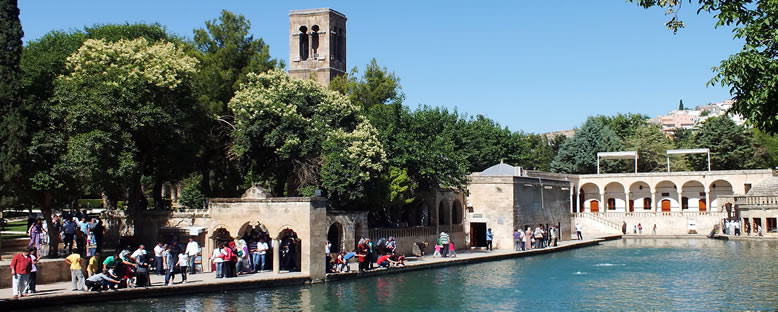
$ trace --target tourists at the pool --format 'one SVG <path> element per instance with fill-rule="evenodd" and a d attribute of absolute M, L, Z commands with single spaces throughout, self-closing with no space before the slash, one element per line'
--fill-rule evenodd
<path fill-rule="evenodd" d="M 555 247 L 557 246 L 558 237 L 559 233 L 556 224 L 549 229 L 551 240 L 551 245 Z"/>
<path fill-rule="evenodd" d="M 396 253 L 396 249 L 397 247 L 395 238 L 393 236 L 389 236 L 388 240 L 386 244 L 386 250 L 391 253 L 394 254 Z"/>
<path fill-rule="evenodd" d="M 149 269 L 150 266 L 149 263 L 150 260 L 145 250 L 139 248 L 139 250 L 142 250 L 142 252 L 133 254 L 135 260 L 137 265 L 135 272 L 135 287 L 143 287 L 150 286 Z"/>
<path fill-rule="evenodd" d="M 439 238 L 439 243 L 441 246 L 441 256 L 443 257 L 447 257 L 448 252 L 449 236 L 446 232 L 441 232 Z"/>
<path fill-rule="evenodd" d="M 33 246 L 29 256 L 32 263 L 27 287 L 24 293 L 31 294 L 36 292 L 37 276 L 37 272 L 39 261 L 39 257 L 36 250 Z"/>
<path fill-rule="evenodd" d="M 95 273 L 101 272 L 99 268 L 100 262 L 99 257 L 100 253 L 96 252 L 89 260 L 87 267 L 87 277 L 92 277 L 90 276 L 97 274 Z"/>
<path fill-rule="evenodd" d="M 642 230 L 643 228 L 641 223 L 638 223 L 638 232 L 641 236 L 642 234 Z"/>
<path fill-rule="evenodd" d="M 387 254 L 380 257 L 376 260 L 377 265 L 384 268 L 389 268 L 392 266 L 405 265 L 401 262 L 397 261 L 391 258 L 395 256 L 391 254 Z"/>
<path fill-rule="evenodd" d="M 41 236 L 44 230 L 41 219 L 36 219 L 28 229 L 27 234 L 31 237 L 27 247 L 33 247 L 39 250 L 41 243 Z"/>
<path fill-rule="evenodd" d="M 223 272 L 223 267 L 224 257 L 225 255 L 223 251 L 224 245 L 225 244 L 221 243 L 214 249 L 211 257 L 213 264 L 214 262 L 215 268 L 216 278 L 222 278 L 224 277 Z"/>
<path fill-rule="evenodd" d="M 521 250 L 521 251 L 525 251 L 526 249 L 526 242 L 528 238 L 527 237 L 523 228 L 522 228 L 517 229 L 517 230 L 519 234 L 519 241 L 518 243 Z"/>
<path fill-rule="evenodd" d="M 190 271 L 190 274 L 195 274 L 196 270 L 195 269 L 195 259 L 200 252 L 200 248 L 198 243 L 192 238 L 194 237 L 189 237 L 189 241 L 186 247 L 185 253 L 188 258 L 188 262 L 187 265 Z"/>
<path fill-rule="evenodd" d="M 453 238 L 449 240 L 449 248 L 448 253 L 450 257 L 456 257 L 455 244 Z"/>
<path fill-rule="evenodd" d="M 655 235 L 656 235 L 656 226 L 657 228 L 656 224 L 653 225 L 652 234 Z"/>
<path fill-rule="evenodd" d="M 74 237 L 76 233 L 77 225 L 72 219 L 69 218 L 64 221 L 63 227 L 63 242 L 66 254 L 72 253 L 74 240 Z"/>
<path fill-rule="evenodd" d="M 517 230 L 519 229 L 514 229 L 513 235 L 514 245 L 514 249 L 515 251 L 519 251 L 521 247 L 520 246 L 520 238 L 521 236 L 519 231 Z"/>
<path fill-rule="evenodd" d="M 189 262 L 188 255 L 184 253 L 182 253 L 178 255 L 178 259 L 177 264 L 181 273 L 182 281 L 181 283 L 185 283 L 187 279 L 187 273 L 188 267 L 187 269 Z"/>
<path fill-rule="evenodd" d="M 576 222 L 575 228 L 576 227 L 577 236 L 578 240 L 582 240 L 582 227 L 580 223 Z"/>
<path fill-rule="evenodd" d="M 368 249 L 365 242 L 362 244 L 358 245 L 358 250 L 357 248 L 356 252 L 358 259 L 359 264 L 358 267 L 359 272 L 363 272 L 367 270 L 368 268 L 367 263 Z"/>
<path fill-rule="evenodd" d="M 235 246 L 233 241 L 229 241 L 231 242 L 225 244 L 223 248 L 223 254 L 224 252 L 223 260 L 224 258 L 223 267 L 223 277 L 228 278 L 236 277 L 235 273 L 237 257 L 235 253 Z"/>
<path fill-rule="evenodd" d="M 434 247 L 434 252 L 432 256 L 433 258 L 437 257 L 441 257 L 441 250 L 442 246 L 440 245 L 439 240 L 438 241 Z"/>
<path fill-rule="evenodd" d="M 238 258 L 236 265 L 236 271 L 238 275 L 246 273 L 250 270 L 250 266 L 249 253 L 247 245 L 244 239 L 236 239 L 236 254 Z"/>
<path fill-rule="evenodd" d="M 626 234 L 627 230 L 627 225 L 626 221 L 623 221 L 622 227 L 621 227 L 623 235 L 624 234 Z"/>
<path fill-rule="evenodd" d="M 111 276 L 106 273 L 98 273 L 86 279 L 86 286 L 89 290 L 94 291 L 100 291 L 106 288 L 109 283 L 114 285 L 112 287 L 120 284 L 120 282 L 115 276 Z"/>
<path fill-rule="evenodd" d="M 543 247 L 543 231 L 540 225 L 535 228 L 534 232 L 535 244 L 534 248 L 538 249 Z"/>
<path fill-rule="evenodd" d="M 159 240 L 154 248 L 155 264 L 155 268 L 158 275 L 162 275 L 164 274 L 163 267 L 163 254 L 165 250 L 165 247 L 164 247 L 162 242 L 160 241 Z"/>
<path fill-rule="evenodd" d="M 266 254 L 269 247 L 263 236 L 257 244 L 253 254 L 254 258 L 253 264 L 254 262 L 253 272 L 260 272 L 264 271 L 266 258 Z"/>
<path fill-rule="evenodd" d="M 740 222 L 737 221 L 733 221 L 734 225 L 735 233 L 736 236 L 740 236 Z"/>
<path fill-rule="evenodd" d="M 534 241 L 534 237 L 533 232 L 530 226 L 527 226 L 526 230 L 525 231 L 525 242 L 524 240 L 525 246 L 525 250 L 531 250 L 532 246 L 532 244 Z"/>
<path fill-rule="evenodd" d="M 493 235 L 492 230 L 491 228 L 488 228 L 486 234 L 486 238 L 487 250 L 492 250 Z"/>
<path fill-rule="evenodd" d="M 173 249 L 168 245 L 163 255 L 164 264 L 165 272 L 165 280 L 164 285 L 167 286 L 170 282 L 174 282 L 175 277 L 174 274 L 177 261 L 178 263 L 178 258 Z"/>
<path fill-rule="evenodd" d="M 21 252 L 13 257 L 10 266 L 10 271 L 12 275 L 12 283 L 13 297 L 17 298 L 20 296 L 25 296 L 24 291 L 26 290 L 29 279 L 29 275 L 32 268 L 32 260 L 30 257 L 31 248 L 24 248 Z"/>

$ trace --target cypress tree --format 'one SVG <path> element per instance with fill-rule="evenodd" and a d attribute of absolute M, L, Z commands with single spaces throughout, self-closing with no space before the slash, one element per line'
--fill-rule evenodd
<path fill-rule="evenodd" d="M 21 75 L 20 64 L 22 49 L 22 39 L 23 35 L 17 0 L 0 0 L 0 119 L 0 154 L 0 200 L 0 204 L 6 204 L 13 196 L 14 191 L 12 187 L 20 172 L 20 160 L 24 149 L 23 138 L 25 123 L 22 111 Z"/>

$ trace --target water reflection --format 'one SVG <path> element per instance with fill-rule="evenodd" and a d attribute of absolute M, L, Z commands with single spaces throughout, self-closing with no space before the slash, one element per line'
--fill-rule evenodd
<path fill-rule="evenodd" d="M 55 307 L 59 311 L 240 311 L 344 311 L 359 310 L 382 311 L 447 311 L 480 310 L 499 311 L 555 310 L 576 311 L 625 310 L 673 310 L 696 311 L 725 310 L 763 310 L 778 307 L 778 297 L 772 296 L 777 290 L 778 268 L 775 264 L 777 242 L 771 241 L 722 241 L 703 239 L 627 239 L 604 243 L 599 246 L 545 255 L 493 262 L 403 273 L 321 285 L 213 293 L 180 297 L 171 297 L 81 306 Z"/>

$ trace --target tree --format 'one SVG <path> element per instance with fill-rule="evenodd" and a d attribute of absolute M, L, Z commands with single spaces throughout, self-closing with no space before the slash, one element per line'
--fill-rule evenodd
<path fill-rule="evenodd" d="M 757 129 L 753 129 L 752 132 L 754 138 L 755 162 L 755 167 L 760 168 L 778 168 L 778 136 L 767 134 Z"/>
<path fill-rule="evenodd" d="M 595 173 L 597 160 L 596 153 L 617 151 L 622 149 L 622 143 L 617 134 L 598 117 L 591 117 L 578 129 L 577 129 L 574 136 L 565 140 L 562 144 L 558 153 L 551 164 L 551 170 L 554 172 L 567 173 Z M 614 165 L 607 162 L 600 163 L 601 171 L 607 172 Z"/>
<path fill-rule="evenodd" d="M 15 193 L 19 191 L 13 187 L 19 186 L 21 169 L 20 160 L 25 148 L 24 137 L 26 130 L 26 120 L 21 112 L 22 104 L 22 92 L 20 63 L 22 52 L 22 40 L 23 34 L 19 15 L 20 11 L 16 0 L 2 0 L 0 4 L 0 59 L 0 115 L 0 139 L 3 143 L 0 147 L 0 184 L 0 205 L 4 206 L 8 204 L 16 197 Z"/>
<path fill-rule="evenodd" d="M 277 196 L 296 196 L 301 188 L 312 185 L 324 188 L 336 203 L 340 198 L 347 201 L 361 198 L 366 183 L 381 171 L 386 160 L 386 155 L 370 122 L 361 114 L 358 106 L 354 105 L 343 95 L 324 89 L 312 80 L 294 80 L 281 70 L 272 70 L 265 73 L 247 75 L 247 81 L 228 104 L 235 117 L 235 124 L 233 152 L 242 159 L 248 169 L 259 173 L 270 181 L 272 193 Z"/>
<path fill-rule="evenodd" d="M 241 83 L 245 82 L 247 73 L 262 73 L 274 68 L 283 68 L 285 63 L 270 56 L 269 47 L 261 38 L 256 39 L 250 33 L 251 23 L 242 15 L 238 15 L 223 9 L 219 18 L 205 22 L 205 28 L 194 29 L 194 43 L 200 63 L 195 82 L 195 90 L 198 101 L 210 114 L 217 117 L 202 120 L 197 137 L 202 150 L 198 166 L 203 178 L 203 186 L 208 195 L 237 196 L 238 186 L 242 181 L 238 163 L 230 157 L 229 150 L 232 143 L 231 138 L 232 129 L 229 125 L 233 120 L 232 112 L 228 109 L 227 104 L 239 88 Z"/>
<path fill-rule="evenodd" d="M 186 178 L 182 182 L 182 191 L 181 196 L 178 201 L 180 205 L 192 209 L 198 209 L 202 208 L 206 198 L 201 190 L 202 176 L 197 174 L 193 174 Z"/>
<path fill-rule="evenodd" d="M 82 183 L 104 191 L 111 198 L 117 198 L 126 188 L 128 195 L 127 202 L 130 218 L 127 223 L 132 224 L 132 217 L 137 211 L 146 209 L 147 202 L 142 190 L 141 179 L 145 175 L 153 176 L 166 168 L 157 166 L 170 156 L 178 143 L 187 141 L 189 136 L 187 119 L 197 114 L 197 106 L 192 104 L 190 87 L 192 75 L 195 71 L 196 59 L 186 55 L 173 43 L 162 41 L 151 43 L 143 37 L 132 40 L 119 40 L 114 42 L 90 39 L 66 62 L 68 74 L 56 79 L 54 98 L 54 114 L 63 121 L 61 127 L 68 137 L 66 152 L 57 166 Z"/>
<path fill-rule="evenodd" d="M 684 110 L 683 100 L 681 99 L 679 102 L 679 106 L 678 110 Z"/>
<path fill-rule="evenodd" d="M 646 124 L 638 128 L 633 135 L 627 138 L 624 143 L 626 149 L 637 151 L 639 156 L 638 161 L 638 171 L 643 172 L 654 172 L 666 170 L 666 151 L 673 148 L 672 141 L 666 137 L 659 126 L 654 124 Z"/>
<path fill-rule="evenodd" d="M 735 101 L 730 112 L 743 116 L 749 124 L 769 134 L 778 133 L 778 69 L 778 8 L 778 2 L 771 0 L 697 0 L 698 12 L 712 13 L 716 22 L 716 27 L 725 26 L 732 26 L 733 38 L 744 41 L 743 48 L 737 53 L 730 56 L 714 68 L 715 75 L 707 84 L 728 86 Z M 645 8 L 657 6 L 667 9 L 666 14 L 673 16 L 665 25 L 675 33 L 686 25 L 677 16 L 683 0 L 630 0 Z"/>
<path fill-rule="evenodd" d="M 743 127 L 736 124 L 730 119 L 725 116 L 713 117 L 706 120 L 694 135 L 693 142 L 697 148 L 710 148 L 710 154 L 711 170 L 729 170 L 753 168 L 756 165 L 754 161 L 755 152 L 753 148 L 753 139 L 747 131 Z M 707 155 L 689 155 L 687 158 L 691 166 L 696 170 L 707 170 Z"/>

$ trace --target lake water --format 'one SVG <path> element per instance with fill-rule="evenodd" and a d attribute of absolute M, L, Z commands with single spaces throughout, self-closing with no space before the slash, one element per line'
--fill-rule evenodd
<path fill-rule="evenodd" d="M 722 241 L 706 239 L 625 239 L 603 243 L 598 246 L 524 258 L 412 272 L 317 285 L 158 298 L 53 308 L 60 311 L 284 311 L 520 311 L 661 311 L 678 310 L 689 311 L 778 310 L 778 243 L 773 241 Z"/>

